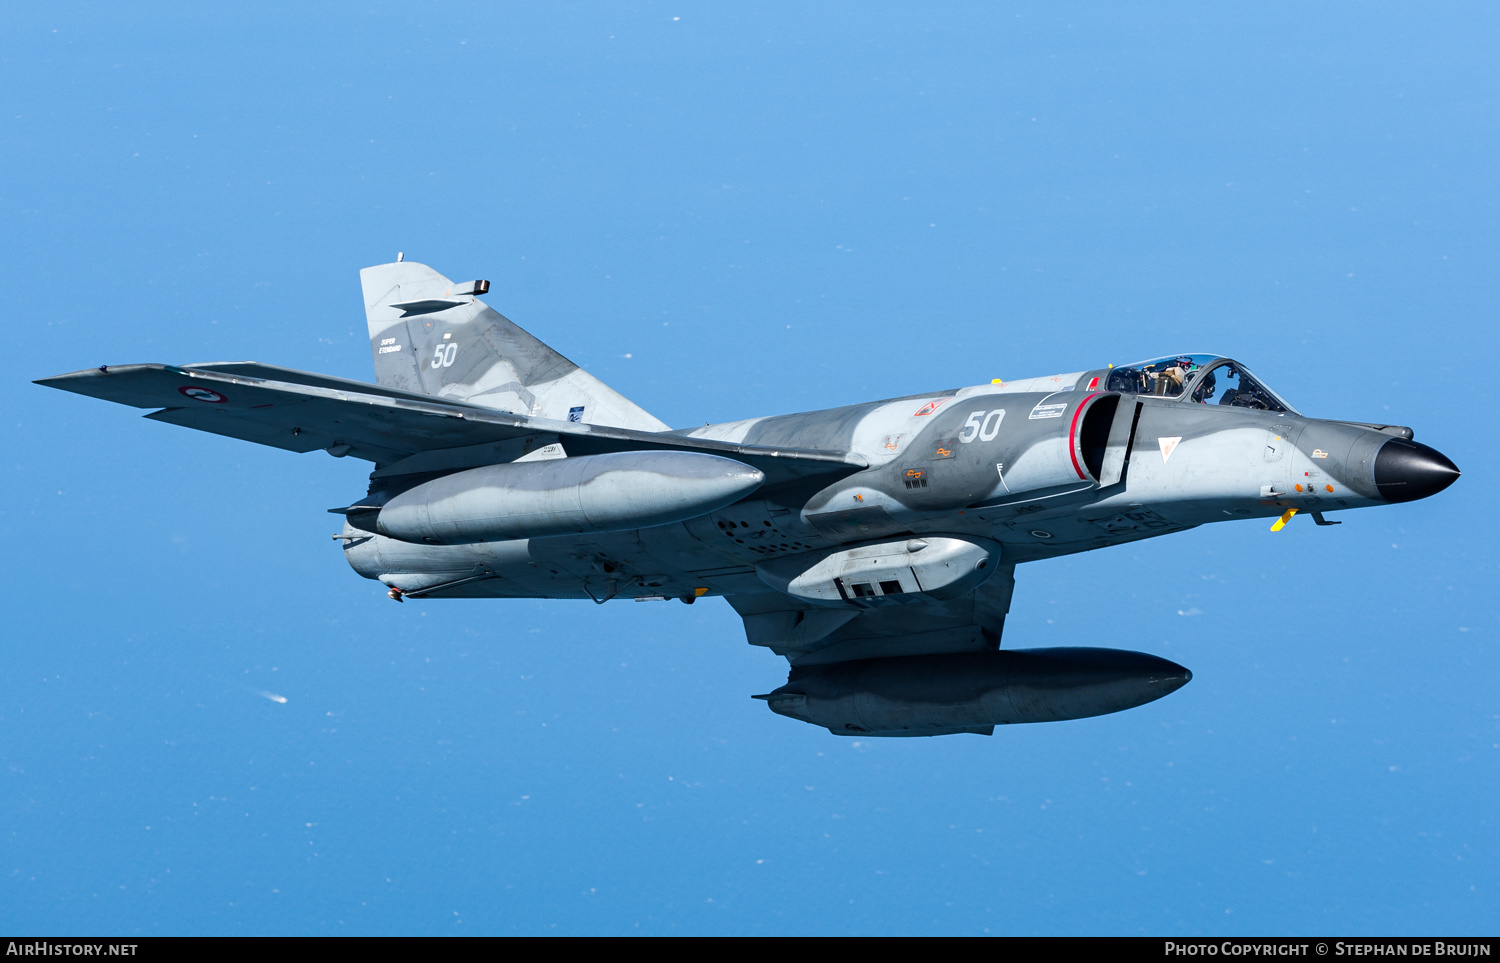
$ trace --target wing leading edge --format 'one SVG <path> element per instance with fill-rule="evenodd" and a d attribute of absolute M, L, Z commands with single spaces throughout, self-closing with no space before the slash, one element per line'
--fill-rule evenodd
<path fill-rule="evenodd" d="M 250 362 L 235 362 L 193 366 L 150 364 L 104 366 L 38 380 L 34 383 L 140 408 L 158 408 L 144 417 L 296 452 L 321 451 L 368 460 L 390 473 L 407 461 L 415 472 L 455 470 L 485 459 L 484 448 L 500 443 L 560 444 L 569 456 L 638 450 L 700 451 L 739 459 L 765 472 L 768 484 L 791 483 L 814 477 L 830 480 L 862 470 L 868 462 L 854 453 L 734 444 L 685 436 L 529 417 L 399 389 Z"/>

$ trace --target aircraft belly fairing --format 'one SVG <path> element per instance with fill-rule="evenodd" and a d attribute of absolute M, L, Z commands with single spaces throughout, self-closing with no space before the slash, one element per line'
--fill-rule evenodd
<path fill-rule="evenodd" d="M 145 417 L 297 452 L 321 451 L 375 462 L 368 492 L 344 508 L 339 541 L 353 570 L 386 585 L 393 599 L 545 597 L 606 601 L 726 598 L 743 620 L 748 641 L 785 657 L 792 668 L 786 684 L 763 696 L 773 711 L 848 735 L 908 736 L 991 732 L 994 725 L 1079 718 L 1122 710 L 1162 697 L 1191 679 L 1186 668 L 1148 654 L 1099 649 L 999 650 L 1018 564 L 1163 535 L 1215 521 L 1277 517 L 1274 532 L 1301 512 L 1328 526 L 1325 512 L 1427 498 L 1458 478 L 1454 463 L 1398 426 L 1306 418 L 1235 361 L 1212 355 L 1178 355 L 1127 365 L 674 431 L 478 300 L 489 282 L 452 282 L 426 266 L 400 261 L 362 271 L 376 385 L 250 362 L 100 366 L 38 383 L 155 411 Z"/>

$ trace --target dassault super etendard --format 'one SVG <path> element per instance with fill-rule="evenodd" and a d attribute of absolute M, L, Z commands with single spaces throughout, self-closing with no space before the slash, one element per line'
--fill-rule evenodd
<path fill-rule="evenodd" d="M 1234 359 L 1191 353 L 1134 364 L 961 388 L 819 411 L 673 430 L 481 302 L 488 281 L 452 282 L 427 266 L 399 260 L 360 272 L 377 382 L 370 384 L 250 362 L 104 366 L 41 380 L 40 384 L 153 410 L 146 417 L 297 452 L 321 451 L 374 462 L 368 492 L 344 508 L 337 540 L 354 571 L 385 584 L 394 600 L 451 598 L 696 599 L 722 595 L 742 617 L 748 641 L 785 657 L 792 667 L 786 684 L 761 697 L 773 711 L 848 735 L 909 736 L 991 732 L 994 725 L 1082 718 L 1134 707 L 1164 696 L 1190 680 L 1187 669 L 1150 654 L 1098 648 L 1000 649 L 1017 564 L 1233 520 L 1275 517 L 1274 531 L 1300 513 L 1325 526 L 1330 511 L 1414 500 L 1440 492 L 1459 476 L 1456 465 L 1401 426 L 1306 418 Z"/>

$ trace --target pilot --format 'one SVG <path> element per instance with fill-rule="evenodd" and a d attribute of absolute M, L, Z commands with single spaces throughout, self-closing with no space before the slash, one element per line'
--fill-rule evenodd
<path fill-rule="evenodd" d="M 1214 395 L 1216 391 L 1216 375 L 1211 371 L 1205 375 L 1193 394 L 1193 400 L 1200 403 L 1207 403 Z"/>

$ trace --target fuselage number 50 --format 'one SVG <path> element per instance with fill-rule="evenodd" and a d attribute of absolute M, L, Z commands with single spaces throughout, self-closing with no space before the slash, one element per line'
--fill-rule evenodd
<path fill-rule="evenodd" d="M 458 346 L 454 341 L 449 343 L 437 345 L 431 365 L 433 369 L 451 366 L 456 358 Z"/>
<path fill-rule="evenodd" d="M 982 441 L 991 441 L 998 435 L 999 429 L 1005 415 L 1005 409 L 1000 409 L 987 412 L 981 411 L 972 412 L 968 417 L 959 438 L 961 443 L 970 443 L 977 438 Z"/>

